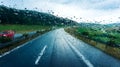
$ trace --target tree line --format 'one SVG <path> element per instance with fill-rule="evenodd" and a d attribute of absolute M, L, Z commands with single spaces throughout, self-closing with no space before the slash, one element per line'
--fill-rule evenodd
<path fill-rule="evenodd" d="M 20 24 L 35 25 L 71 25 L 72 24 L 73 25 L 78 24 L 74 21 L 69 19 L 66 19 L 61 17 L 57 17 L 53 15 L 46 13 L 29 10 L 24 9 L 26 10 L 21 10 L 13 8 L 11 8 L 4 6 L 0 6 L 0 24 Z"/>

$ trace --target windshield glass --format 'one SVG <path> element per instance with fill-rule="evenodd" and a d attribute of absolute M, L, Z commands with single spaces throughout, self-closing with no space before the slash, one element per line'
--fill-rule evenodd
<path fill-rule="evenodd" d="M 120 0 L 0 0 L 0 54 L 0 67 L 120 67 Z"/>

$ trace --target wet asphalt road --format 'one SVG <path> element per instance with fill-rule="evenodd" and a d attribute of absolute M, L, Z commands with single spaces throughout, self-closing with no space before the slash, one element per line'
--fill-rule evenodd
<path fill-rule="evenodd" d="M 76 39 L 64 31 L 64 29 L 56 29 L 58 30 L 51 31 L 43 35 L 38 37 L 33 40 L 22 45 L 2 55 L 0 55 L 0 67 L 120 67 L 120 60 L 118 60 L 110 56 L 95 48 L 87 44 L 80 40 Z"/>

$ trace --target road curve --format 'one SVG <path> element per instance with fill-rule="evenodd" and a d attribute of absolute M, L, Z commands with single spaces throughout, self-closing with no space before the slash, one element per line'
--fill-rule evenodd
<path fill-rule="evenodd" d="M 95 48 L 82 41 L 75 38 L 70 35 L 64 31 L 63 27 L 62 29 L 58 29 L 53 31 L 51 31 L 28 42 L 20 46 L 19 46 L 12 50 L 2 55 L 0 55 L 0 67 L 120 67 L 120 60 L 118 60 L 110 56 Z"/>

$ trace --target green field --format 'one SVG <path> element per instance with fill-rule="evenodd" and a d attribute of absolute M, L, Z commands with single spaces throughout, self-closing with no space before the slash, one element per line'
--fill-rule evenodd
<path fill-rule="evenodd" d="M 7 30 L 13 30 L 17 33 L 22 33 L 34 31 L 45 29 L 47 29 L 52 28 L 50 26 L 46 26 L 34 25 L 0 25 L 0 32 Z"/>

